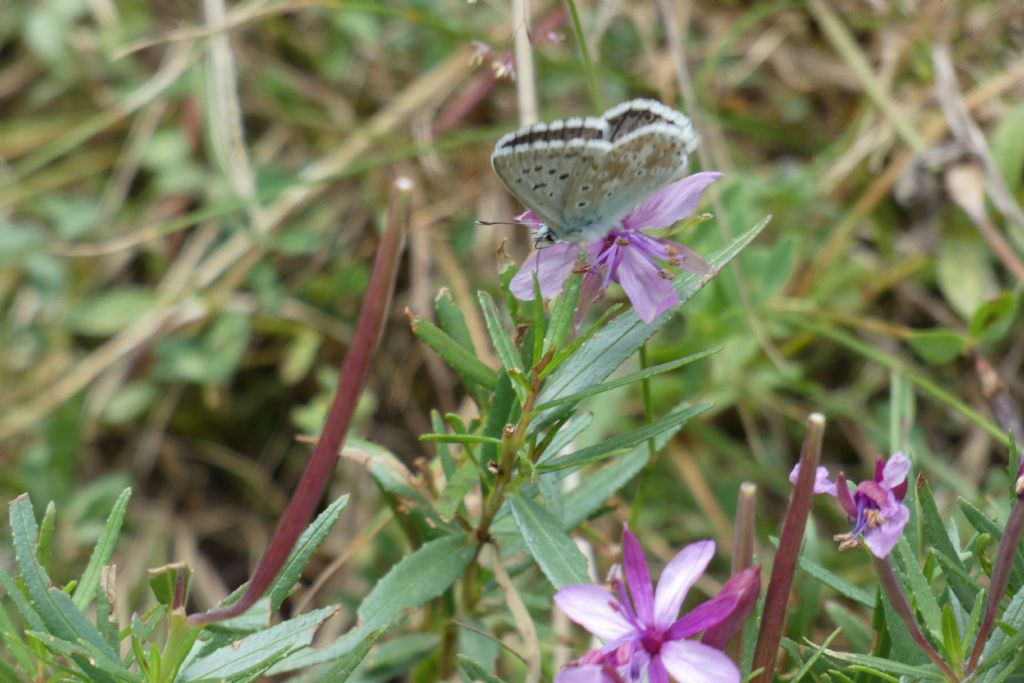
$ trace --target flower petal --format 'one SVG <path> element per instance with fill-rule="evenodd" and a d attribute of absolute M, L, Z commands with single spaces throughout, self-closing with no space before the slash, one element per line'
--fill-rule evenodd
<path fill-rule="evenodd" d="M 720 650 L 692 641 L 668 641 L 662 645 L 660 658 L 668 672 L 675 680 L 690 683 L 738 683 L 740 679 L 740 672 L 734 663 Z"/>
<path fill-rule="evenodd" d="M 673 623 L 666 632 L 669 640 L 681 640 L 715 626 L 730 616 L 731 612 L 736 608 L 740 600 L 740 596 L 734 593 L 726 594 L 721 593 L 715 597 L 702 603 Z"/>
<path fill-rule="evenodd" d="M 603 640 L 613 640 L 631 632 L 633 628 L 623 614 L 623 608 L 616 599 L 604 589 L 594 585 L 569 585 L 560 589 L 554 597 L 555 603 L 569 618 Z"/>
<path fill-rule="evenodd" d="M 647 670 L 649 683 L 669 683 L 668 673 L 659 655 L 655 655 L 651 657 Z"/>
<path fill-rule="evenodd" d="M 665 568 L 659 580 L 655 595 L 655 605 L 654 624 L 665 629 L 675 621 L 687 592 L 703 572 L 714 555 L 715 541 L 707 540 L 693 543 L 687 546 L 674 557 Z"/>
<path fill-rule="evenodd" d="M 636 614 L 640 622 L 645 625 L 652 625 L 654 603 L 652 586 L 647 562 L 639 542 L 626 525 L 623 530 L 622 553 L 626 581 Z"/>
<path fill-rule="evenodd" d="M 816 475 L 812 493 L 819 494 L 828 494 L 833 496 L 837 496 L 836 484 L 829 479 L 826 467 L 818 467 L 816 470 Z M 795 485 L 799 475 L 801 463 L 799 461 L 790 472 L 789 481 Z"/>
<path fill-rule="evenodd" d="M 706 630 L 701 638 L 701 642 L 712 647 L 723 649 L 733 637 L 742 627 L 756 606 L 760 590 L 760 566 L 756 565 L 734 575 L 728 580 L 719 593 L 719 597 L 723 595 L 735 595 L 737 599 L 737 606 L 720 623 Z"/>
<path fill-rule="evenodd" d="M 890 553 L 902 534 L 903 530 L 909 519 L 910 515 L 908 508 L 903 505 L 897 505 L 895 510 L 889 510 L 884 522 L 877 527 L 869 529 L 864 532 L 864 542 L 875 556 L 879 558 L 884 558 Z"/>
<path fill-rule="evenodd" d="M 510 282 L 510 291 L 517 299 L 529 301 L 534 299 L 533 274 L 537 274 L 542 297 L 547 298 L 554 296 L 561 292 L 565 280 L 571 275 L 579 250 L 578 244 L 557 243 L 533 251 Z"/>
<path fill-rule="evenodd" d="M 524 225 L 532 231 L 539 230 L 544 224 L 542 220 L 531 210 L 528 210 L 514 217 L 515 221 Z"/>
<path fill-rule="evenodd" d="M 723 175 L 719 172 L 701 172 L 684 178 L 662 189 L 628 214 L 622 223 L 623 227 L 635 230 L 670 226 L 693 213 L 706 187 Z"/>
<path fill-rule="evenodd" d="M 670 281 L 660 275 L 660 269 L 636 248 L 626 247 L 621 250 L 621 260 L 615 272 L 615 276 L 633 305 L 639 317 L 646 323 L 650 323 L 660 314 L 680 301 Z"/>
<path fill-rule="evenodd" d="M 555 683 L 618 683 L 621 679 L 606 667 L 598 665 L 585 665 L 583 666 L 566 668 L 560 671 L 555 677 Z"/>
<path fill-rule="evenodd" d="M 891 456 L 884 466 L 882 473 L 881 482 L 884 487 L 889 489 L 893 489 L 904 482 L 907 478 L 911 465 L 910 461 L 902 452 L 897 452 Z"/>

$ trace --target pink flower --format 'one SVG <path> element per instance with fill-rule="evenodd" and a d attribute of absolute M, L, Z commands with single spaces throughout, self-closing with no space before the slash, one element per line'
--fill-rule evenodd
<path fill-rule="evenodd" d="M 570 683 L 587 680 L 609 682 L 617 680 L 635 682 L 647 676 L 650 683 L 668 683 L 670 677 L 688 683 L 738 683 L 741 675 L 734 663 L 718 649 L 688 638 L 713 627 L 730 617 L 741 600 L 735 592 L 723 594 L 703 603 L 679 618 L 679 610 L 689 589 L 701 575 L 714 554 L 714 541 L 701 541 L 688 545 L 670 561 L 663 572 L 656 590 L 652 588 L 648 566 L 639 542 L 626 526 L 623 533 L 623 558 L 625 584 L 617 578 L 612 580 L 613 594 L 595 585 L 574 585 L 561 588 L 554 599 L 559 608 L 574 621 L 607 642 L 581 659 L 569 664 L 556 678 L 556 683 Z"/>
<path fill-rule="evenodd" d="M 680 301 L 670 281 L 671 274 L 659 264 L 665 263 L 702 275 L 712 271 L 707 262 L 692 250 L 677 242 L 649 234 L 645 230 L 668 227 L 693 213 L 706 187 L 723 175 L 717 172 L 703 172 L 686 177 L 662 189 L 636 208 L 603 237 L 587 244 L 557 243 L 537 249 L 528 257 L 511 281 L 510 290 L 520 300 L 532 300 L 534 295 L 533 276 L 536 272 L 542 297 L 548 298 L 561 292 L 564 283 L 576 267 L 579 254 L 584 255 L 580 268 L 585 272 L 580 301 L 586 304 L 600 299 L 612 280 L 620 284 L 642 320 L 648 323 Z M 518 218 L 534 230 L 539 229 L 543 223 L 529 210 Z"/>
<path fill-rule="evenodd" d="M 909 510 L 902 502 L 908 490 L 907 476 L 910 469 L 910 460 L 898 451 L 887 460 L 881 459 L 877 460 L 874 478 L 860 483 L 852 494 L 842 471 L 838 474 L 835 482 L 829 480 L 827 470 L 823 467 L 817 468 L 814 493 L 823 493 L 836 497 L 855 526 L 849 533 L 836 536 L 841 549 L 858 546 L 861 538 L 876 557 L 883 558 L 887 556 L 898 541 L 909 518 Z M 795 484 L 800 466 L 799 462 L 790 473 L 790 481 Z"/>

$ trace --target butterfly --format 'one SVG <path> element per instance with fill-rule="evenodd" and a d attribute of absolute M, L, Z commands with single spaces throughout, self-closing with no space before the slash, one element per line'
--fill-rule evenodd
<path fill-rule="evenodd" d="M 700 140 L 689 118 L 657 101 L 646 99 L 635 99 L 615 106 L 600 117 L 576 117 L 528 126 L 499 138 L 491 157 L 492 166 L 512 194 L 537 215 L 546 226 L 536 234 L 537 241 L 591 242 L 617 226 L 630 211 L 659 190 L 685 176 L 688 155 L 696 149 Z"/>

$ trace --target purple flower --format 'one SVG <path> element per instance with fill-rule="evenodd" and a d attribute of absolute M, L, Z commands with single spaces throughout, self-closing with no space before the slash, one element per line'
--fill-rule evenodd
<path fill-rule="evenodd" d="M 827 470 L 823 467 L 817 468 L 814 493 L 824 493 L 836 497 L 854 525 L 849 533 L 836 536 L 835 540 L 840 541 L 840 550 L 860 545 L 860 538 L 876 557 L 883 558 L 887 556 L 899 539 L 909 519 L 909 510 L 902 502 L 908 490 L 907 476 L 910 469 L 910 461 L 904 454 L 897 452 L 888 459 L 878 459 L 874 479 L 861 482 L 852 493 L 842 472 L 838 474 L 835 482 L 829 480 Z M 790 473 L 790 481 L 795 484 L 800 466 L 799 462 Z"/>
<path fill-rule="evenodd" d="M 511 281 L 510 290 L 520 300 L 532 300 L 534 295 L 533 276 L 536 272 L 542 297 L 556 296 L 576 267 L 585 273 L 580 300 L 588 304 L 599 299 L 612 281 L 620 284 L 642 320 L 648 323 L 680 301 L 670 281 L 671 274 L 659 264 L 664 263 L 701 275 L 711 272 L 710 265 L 695 252 L 679 243 L 643 232 L 651 229 L 668 227 L 693 213 L 706 187 L 723 175 L 717 172 L 702 172 L 684 178 L 664 188 L 637 207 L 603 237 L 587 244 L 557 243 L 537 249 L 526 260 Z M 518 218 L 534 230 L 539 229 L 543 223 L 530 210 Z M 577 267 L 580 254 L 584 257 Z"/>
<path fill-rule="evenodd" d="M 559 608 L 573 620 L 607 643 L 566 667 L 556 678 L 556 683 L 571 683 L 575 681 L 640 681 L 646 674 L 650 683 L 668 683 L 670 677 L 688 683 L 738 683 L 741 675 L 734 663 L 717 648 L 687 639 L 726 620 L 737 608 L 741 598 L 734 592 L 725 593 L 703 603 L 680 618 L 679 611 L 687 592 L 703 572 L 714 554 L 714 541 L 702 541 L 690 544 L 674 557 L 665 568 L 655 591 L 652 586 L 647 563 L 639 542 L 626 526 L 623 533 L 623 557 L 625 584 L 617 578 L 612 579 L 613 594 L 595 585 L 573 585 L 560 588 L 554 599 Z"/>

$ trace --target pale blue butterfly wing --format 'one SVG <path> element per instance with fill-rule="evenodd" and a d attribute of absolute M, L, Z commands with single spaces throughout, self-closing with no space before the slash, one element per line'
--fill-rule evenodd
<path fill-rule="evenodd" d="M 634 100 L 614 107 L 600 119 L 572 119 L 537 125 L 510 134 L 498 141 L 491 163 L 511 192 L 542 219 L 555 239 L 573 242 L 592 241 L 616 226 L 631 210 L 662 188 L 686 175 L 686 156 L 695 149 L 699 139 L 687 117 L 653 100 Z"/>
<path fill-rule="evenodd" d="M 550 226 L 563 224 L 565 220 L 564 200 L 577 175 L 582 150 L 598 147 L 610 149 L 608 123 L 599 118 L 589 117 L 537 124 L 506 135 L 499 140 L 492 156 L 492 166 L 513 194 Z"/>

